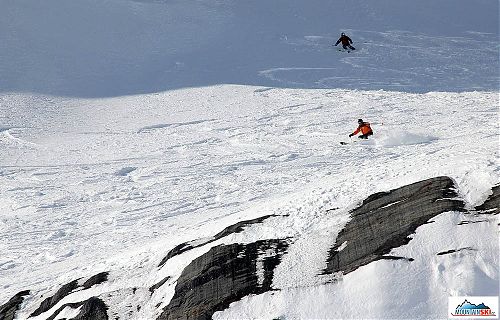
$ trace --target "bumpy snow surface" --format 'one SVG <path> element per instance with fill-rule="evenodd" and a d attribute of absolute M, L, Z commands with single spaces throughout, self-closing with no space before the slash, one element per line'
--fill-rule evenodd
<path fill-rule="evenodd" d="M 191 261 L 217 244 L 292 237 L 293 241 L 274 273 L 273 287 L 282 290 L 248 297 L 213 315 L 217 318 L 446 318 L 448 295 L 498 295 L 498 216 L 477 217 L 478 224 L 456 225 L 472 217 L 456 212 L 444 213 L 418 229 L 410 243 L 393 251 L 394 256 L 411 256 L 415 262 L 379 260 L 335 280 L 318 276 L 325 267 L 329 248 L 349 218 L 349 211 L 369 195 L 436 176 L 450 176 L 469 209 L 481 204 L 499 181 L 499 85 L 498 0 L 347 1 L 163 1 L 99 0 L 63 1 L 0 1 L 0 305 L 22 290 L 32 290 L 17 316 L 24 319 L 63 284 L 109 270 L 108 281 L 67 297 L 52 309 L 100 295 L 112 315 L 125 319 L 155 319 L 173 296 L 176 280 Z M 268 218 L 265 223 L 176 256 L 159 269 L 158 264 L 170 249 L 183 242 L 211 237 L 233 223 L 272 214 L 289 216 L 285 219 Z M 348 139 L 359 117 L 370 122 L 375 134 L 368 142 Z M 342 30 L 352 38 L 357 51 L 346 53 L 332 46 Z M 167 277 L 171 278 L 151 295 L 147 289 Z M 470 247 L 455 254 L 436 256 L 436 252 Z M 75 317 L 78 310 L 67 308 L 60 316 Z M 45 319 L 53 313 L 47 311 L 36 318 Z"/>

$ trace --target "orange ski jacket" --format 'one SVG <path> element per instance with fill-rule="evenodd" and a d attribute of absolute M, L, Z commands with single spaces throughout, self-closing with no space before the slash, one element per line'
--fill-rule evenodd
<path fill-rule="evenodd" d="M 353 132 L 353 135 L 355 135 L 361 131 L 362 134 L 365 135 L 373 132 L 372 131 L 372 130 L 369 123 L 367 122 L 363 122 L 363 123 L 359 125 L 357 129 Z"/>

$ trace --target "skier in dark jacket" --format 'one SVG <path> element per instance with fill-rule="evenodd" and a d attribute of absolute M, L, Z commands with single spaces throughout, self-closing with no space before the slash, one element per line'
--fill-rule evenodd
<path fill-rule="evenodd" d="M 361 139 L 368 139 L 369 136 L 373 135 L 373 132 L 368 122 L 364 122 L 362 119 L 358 119 L 358 127 L 353 133 L 349 134 L 349 137 L 351 137 L 359 133 L 359 132 L 363 133 L 358 137 Z"/>
<path fill-rule="evenodd" d="M 355 50 L 355 48 L 351 46 L 352 42 L 352 41 L 346 34 L 342 32 L 340 37 L 335 44 L 336 47 L 339 43 L 342 43 L 343 48 L 346 50 L 351 49 L 351 50 Z"/>

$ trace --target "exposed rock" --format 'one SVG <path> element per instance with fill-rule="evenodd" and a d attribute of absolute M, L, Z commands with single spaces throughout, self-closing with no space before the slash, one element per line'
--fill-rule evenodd
<path fill-rule="evenodd" d="M 231 234 L 235 233 L 239 233 L 243 231 L 245 227 L 254 224 L 260 223 L 275 215 L 266 215 L 254 219 L 243 221 L 241 221 L 233 225 L 227 227 L 223 230 L 214 236 L 215 239 L 212 241 L 215 241 Z"/>
<path fill-rule="evenodd" d="M 47 317 L 47 320 L 54 320 L 59 314 L 61 312 L 67 307 L 74 309 L 76 309 L 83 305 L 84 302 L 78 302 L 74 303 L 67 303 L 58 308 L 51 316 Z"/>
<path fill-rule="evenodd" d="M 96 297 L 91 297 L 83 303 L 82 308 L 80 312 L 73 320 L 85 320 L 89 319 L 96 320 L 108 320 L 107 309 L 108 309 L 104 302 L 100 299 Z"/>
<path fill-rule="evenodd" d="M 79 302 L 65 304 L 56 310 L 47 320 L 52 320 L 56 318 L 62 310 L 63 311 L 66 307 L 68 307 L 75 309 L 82 307 L 79 313 L 76 317 L 72 318 L 72 320 L 108 320 L 107 309 L 108 309 L 104 302 L 100 299 L 96 297 L 92 297 L 87 300 Z"/>
<path fill-rule="evenodd" d="M 158 267 L 162 267 L 168 260 L 177 255 L 179 255 L 188 250 L 193 249 L 193 246 L 188 243 L 190 242 L 185 242 L 187 243 L 182 243 L 176 246 L 167 253 L 167 254 L 162 260 L 158 266 Z M 208 243 L 213 240 L 211 239 L 203 243 L 203 245 Z"/>
<path fill-rule="evenodd" d="M 83 287 L 85 289 L 87 289 L 93 286 L 104 282 L 108 280 L 108 278 L 109 272 L 101 272 L 89 278 L 89 279 L 84 282 Z"/>
<path fill-rule="evenodd" d="M 229 304 L 249 294 L 259 294 L 271 290 L 271 286 L 274 269 L 279 262 L 288 245 L 287 240 L 263 240 L 248 244 L 239 244 L 221 245 L 211 248 L 209 252 L 193 260 L 183 271 L 177 282 L 174 295 L 170 303 L 163 311 L 158 319 L 210 319 L 214 312 L 227 308 Z"/>
<path fill-rule="evenodd" d="M 410 262 L 413 261 L 415 260 L 412 258 L 411 258 L 396 256 L 385 255 L 380 257 L 379 256 L 379 260 L 405 260 Z"/>
<path fill-rule="evenodd" d="M 200 247 L 220 239 L 231 234 L 235 233 L 239 233 L 243 231 L 245 227 L 257 223 L 261 223 L 265 220 L 274 215 L 267 215 L 261 217 L 249 220 L 241 221 L 233 225 L 227 227 L 223 230 L 214 236 L 209 238 L 205 241 L 201 241 L 197 240 L 180 244 L 173 248 L 162 260 L 158 266 L 159 267 L 163 266 L 169 259 L 175 256 L 194 248 Z"/>
<path fill-rule="evenodd" d="M 359 267 L 379 259 L 389 253 L 392 249 L 406 244 L 411 240 L 408 236 L 434 216 L 447 211 L 464 211 L 464 202 L 457 199 L 458 195 L 455 190 L 453 181 L 447 177 L 437 177 L 409 185 L 390 191 L 373 194 L 363 201 L 362 205 L 351 212 L 352 218 L 338 235 L 335 246 L 330 250 L 326 268 L 323 273 L 329 274 L 341 271 L 345 274 L 353 271 Z"/>
<path fill-rule="evenodd" d="M 479 220 L 475 221 L 469 220 L 462 220 L 464 221 L 460 221 L 457 225 L 461 225 L 472 224 L 476 223 L 489 222 L 489 220 Z"/>
<path fill-rule="evenodd" d="M 492 189 L 492 193 L 483 204 L 477 207 L 475 209 L 481 213 L 495 214 L 499 214 L 500 212 L 500 184 L 498 185 L 493 187 Z"/>
<path fill-rule="evenodd" d="M 78 286 L 78 280 L 75 280 L 71 282 L 62 286 L 54 295 L 45 299 L 40 305 L 30 316 L 31 317 L 37 316 L 49 310 L 54 306 L 62 299 L 68 295 L 74 290 L 79 287 Z"/>
<path fill-rule="evenodd" d="M 159 282 L 149 288 L 149 290 L 151 293 L 155 293 L 153 292 L 160 287 L 167 281 L 172 277 L 168 276 L 167 277 L 163 279 Z"/>
<path fill-rule="evenodd" d="M 441 252 L 437 253 L 437 255 L 442 255 L 449 254 L 457 252 L 466 250 L 469 251 L 476 251 L 476 249 L 469 247 L 463 247 L 465 248 L 454 249 Z"/>
<path fill-rule="evenodd" d="M 26 291 L 22 291 L 13 296 L 8 302 L 0 306 L 0 320 L 10 320 L 14 319 L 16 311 L 20 309 L 19 308 L 24 299 L 24 296 L 29 295 L 31 291 L 27 290 Z"/>
<path fill-rule="evenodd" d="M 37 316 L 49 310 L 65 297 L 77 289 L 82 288 L 83 290 L 88 289 L 93 286 L 107 281 L 109 272 L 102 272 L 93 276 L 86 280 L 82 286 L 78 286 L 78 279 L 64 285 L 51 297 L 46 298 L 34 312 L 29 317 Z"/>

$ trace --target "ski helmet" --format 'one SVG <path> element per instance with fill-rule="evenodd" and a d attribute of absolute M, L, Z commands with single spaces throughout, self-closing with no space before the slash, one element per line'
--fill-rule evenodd
<path fill-rule="evenodd" d="M 362 119 L 358 119 L 358 123 L 360 124 L 364 122 L 363 121 Z"/>
<path fill-rule="evenodd" d="M 342 32 L 341 35 L 342 36 L 344 36 L 346 34 Z"/>

